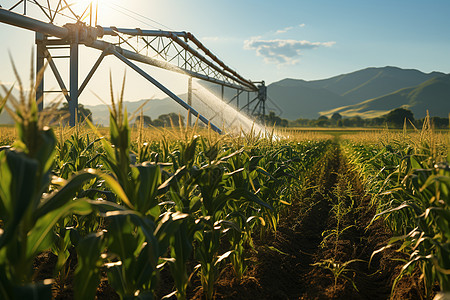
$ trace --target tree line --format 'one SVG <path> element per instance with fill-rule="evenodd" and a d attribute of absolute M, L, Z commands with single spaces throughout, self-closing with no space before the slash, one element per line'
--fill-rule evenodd
<path fill-rule="evenodd" d="M 359 116 L 348 117 L 344 117 L 337 113 L 332 114 L 330 117 L 322 116 L 316 119 L 306 119 L 300 118 L 296 120 L 291 120 L 283 119 L 277 115 L 272 111 L 264 117 L 265 124 L 269 126 L 290 127 L 377 127 L 402 128 L 406 122 L 408 125 L 412 124 L 417 128 L 421 128 L 425 119 L 415 119 L 412 111 L 404 108 L 397 108 L 382 116 L 373 118 L 363 118 Z M 165 127 L 178 126 L 185 123 L 185 118 L 179 114 L 173 113 L 163 114 L 155 119 L 145 115 L 139 116 L 134 120 L 137 126 L 142 120 L 144 127 Z M 54 118 L 54 123 L 62 122 L 63 124 L 68 123 L 69 113 L 68 104 L 64 103 L 57 111 Z M 438 129 L 445 129 L 449 128 L 449 118 L 431 117 L 430 120 L 434 127 Z M 91 111 L 83 106 L 83 104 L 78 104 L 78 122 L 82 122 L 86 119 L 93 120 Z"/>
<path fill-rule="evenodd" d="M 330 117 L 322 116 L 316 119 L 305 119 L 301 118 L 292 121 L 280 118 L 279 116 L 276 116 L 274 112 L 270 112 L 268 116 L 265 117 L 266 124 L 284 127 L 383 127 L 387 126 L 391 128 L 402 128 L 406 122 L 409 126 L 411 124 L 420 129 L 425 119 L 415 119 L 412 111 L 404 108 L 397 108 L 382 116 L 373 118 L 363 118 L 359 116 L 348 117 L 344 117 L 337 113 L 332 114 Z M 449 128 L 449 118 L 431 117 L 430 120 L 434 127 L 440 129 L 445 129 Z"/>

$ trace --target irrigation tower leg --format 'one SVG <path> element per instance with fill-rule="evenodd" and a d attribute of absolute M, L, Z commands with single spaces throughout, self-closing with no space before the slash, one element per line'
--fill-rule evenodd
<path fill-rule="evenodd" d="M 40 76 L 41 69 L 42 71 L 44 67 L 45 53 L 45 44 L 44 40 L 45 40 L 44 34 L 37 32 L 36 33 L 36 38 L 35 38 L 37 46 L 36 67 L 36 80 L 40 80 L 38 83 L 36 91 L 36 101 L 38 105 L 38 110 L 42 112 L 44 105 L 44 77 L 42 73 Z M 41 78 L 38 77 L 41 76 Z"/>
<path fill-rule="evenodd" d="M 192 79 L 191 75 L 188 79 L 188 105 L 191 106 L 192 106 Z M 191 125 L 191 112 L 192 111 L 188 110 L 187 119 L 187 123 L 186 123 L 189 128 Z"/>
<path fill-rule="evenodd" d="M 77 37 L 74 42 L 70 46 L 70 96 L 69 107 L 70 117 L 69 124 L 72 128 L 77 123 L 78 101 L 78 45 Z"/>
<path fill-rule="evenodd" d="M 250 92 L 247 92 L 247 114 L 250 114 Z"/>

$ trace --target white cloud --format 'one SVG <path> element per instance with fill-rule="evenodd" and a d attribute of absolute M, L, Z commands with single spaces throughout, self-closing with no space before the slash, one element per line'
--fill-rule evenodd
<path fill-rule="evenodd" d="M 286 27 L 282 29 L 276 31 L 275 34 L 276 35 L 285 33 L 294 29 L 297 27 L 302 28 L 306 26 L 307 25 L 303 23 L 301 24 L 300 24 L 296 26 L 292 26 Z"/>
<path fill-rule="evenodd" d="M 281 29 L 276 31 L 275 34 L 280 34 L 285 33 L 293 29 L 295 27 L 289 26 L 291 27 L 287 27 L 283 29 Z"/>
<path fill-rule="evenodd" d="M 271 40 L 263 40 L 260 38 L 251 38 L 251 39 L 244 41 L 244 49 L 251 50 L 255 50 L 258 56 L 263 56 L 266 63 L 288 64 L 292 65 L 299 62 L 299 58 L 302 54 L 304 50 L 315 49 L 321 47 L 332 47 L 336 42 L 312 42 L 304 40 L 277 39 Z"/>

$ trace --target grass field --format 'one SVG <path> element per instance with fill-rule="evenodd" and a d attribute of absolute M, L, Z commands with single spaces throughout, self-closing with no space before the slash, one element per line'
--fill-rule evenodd
<path fill-rule="evenodd" d="M 281 131 L 264 138 L 251 133 L 236 136 L 220 135 L 206 129 L 186 128 L 157 129 L 131 128 L 118 103 L 112 110 L 110 127 L 49 128 L 42 125 L 33 102 L 19 108 L 16 127 L 0 127 L 0 146 L 0 157 L 0 299 L 102 299 L 161 298 L 167 295 L 167 299 L 380 299 L 431 299 L 439 292 L 450 292 L 450 209 L 449 132 L 436 132 L 426 126 L 420 131 L 361 130 L 333 129 L 314 130 L 296 129 Z"/>

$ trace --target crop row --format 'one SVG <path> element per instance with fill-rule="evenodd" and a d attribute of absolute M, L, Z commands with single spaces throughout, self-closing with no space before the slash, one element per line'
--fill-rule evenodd
<path fill-rule="evenodd" d="M 74 252 L 77 260 L 73 284 L 76 299 L 93 299 L 102 276 L 106 275 L 111 286 L 122 299 L 152 299 L 159 286 L 161 270 L 170 272 L 174 286 L 172 295 L 180 299 L 186 299 L 188 285 L 193 275 L 199 277 L 205 298 L 211 299 L 214 294 L 214 285 L 225 263 L 231 263 L 235 276 L 240 280 L 247 270 L 246 250 L 252 247 L 252 238 L 256 234 L 263 236 L 277 229 L 280 212 L 291 204 L 295 190 L 302 188 L 302 177 L 327 146 L 328 142 L 275 142 L 271 139 L 257 138 L 253 134 L 233 139 L 214 136 L 207 138 L 186 133 L 184 138 L 173 142 L 166 139 L 145 143 L 141 139 L 135 144 L 131 144 L 127 113 L 123 111 L 121 101 L 110 110 L 110 138 L 103 138 L 92 125 L 93 135 L 85 135 L 76 131 L 67 139 L 56 137 L 52 128 L 43 126 L 34 101 L 27 101 L 24 95 L 20 101 L 9 99 L 16 111 L 14 115 L 18 137 L 12 146 L 0 147 L 0 299 L 51 299 L 53 280 L 33 281 L 33 265 L 38 255 L 47 250 L 58 256 L 53 279 L 63 286 L 67 279 Z"/>
<path fill-rule="evenodd" d="M 401 138 L 384 145 L 352 142 L 344 143 L 344 148 L 347 156 L 357 168 L 365 182 L 367 190 L 371 192 L 373 196 L 372 204 L 377 208 L 377 214 L 374 219 L 383 218 L 387 226 L 392 230 L 394 237 L 382 248 L 374 252 L 373 256 L 388 248 L 392 248 L 404 254 L 403 266 L 394 283 L 393 290 L 400 279 L 406 274 L 411 274 L 418 269 L 422 275 L 421 278 L 427 299 L 432 296 L 434 287 L 438 285 L 441 292 L 446 293 L 450 292 L 450 156 L 450 150 L 446 141 L 441 142 L 436 139 L 431 129 L 425 128 L 423 132 L 415 138 L 411 138 L 406 134 Z"/>

